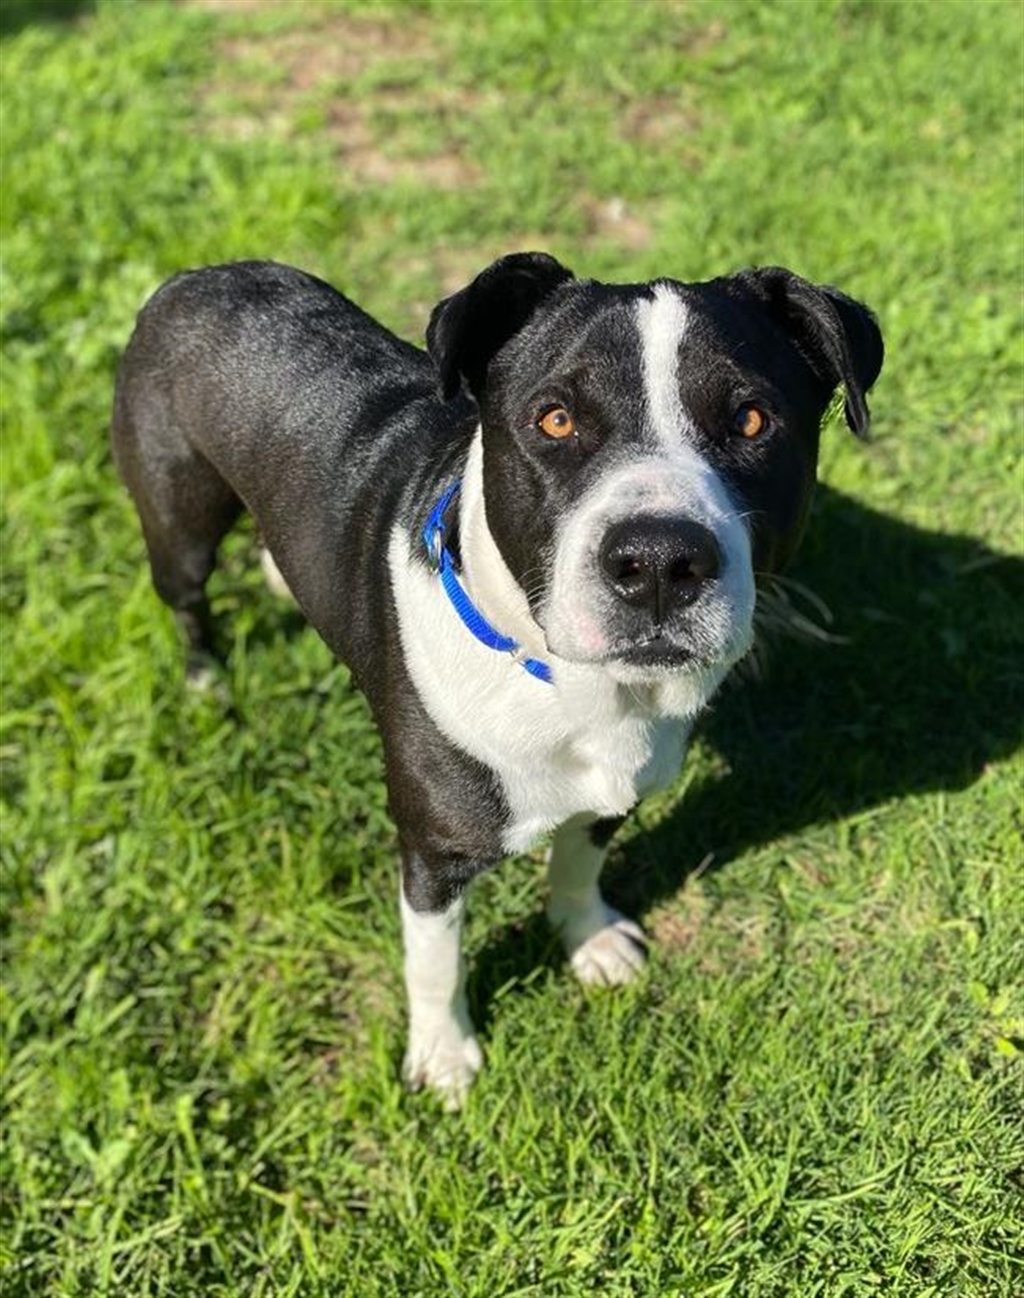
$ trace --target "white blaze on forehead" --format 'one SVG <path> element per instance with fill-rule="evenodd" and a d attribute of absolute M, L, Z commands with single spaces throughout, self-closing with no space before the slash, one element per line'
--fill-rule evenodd
<path fill-rule="evenodd" d="M 680 397 L 678 371 L 680 345 L 688 324 L 689 313 L 681 297 L 667 285 L 659 284 L 654 287 L 654 297 L 638 301 L 636 311 L 641 341 L 644 389 L 651 427 L 664 447 L 670 450 L 678 447 L 682 430 L 687 421 Z"/>

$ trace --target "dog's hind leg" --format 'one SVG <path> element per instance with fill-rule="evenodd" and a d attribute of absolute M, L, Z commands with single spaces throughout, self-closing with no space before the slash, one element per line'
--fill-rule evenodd
<path fill-rule="evenodd" d="M 205 585 L 215 566 L 218 544 L 241 510 L 238 502 L 229 508 L 226 501 L 224 511 L 220 516 L 221 525 L 207 531 L 169 537 L 165 531 L 142 521 L 154 586 L 161 599 L 173 609 L 187 647 L 187 675 L 190 684 L 198 686 L 207 683 L 211 661 L 217 658 L 213 623 Z"/>
<path fill-rule="evenodd" d="M 115 458 L 136 505 L 146 542 L 154 587 L 162 600 L 173 610 L 185 639 L 188 653 L 187 676 L 194 685 L 207 679 L 211 659 L 216 658 L 211 615 L 205 587 L 216 561 L 218 546 L 243 509 L 242 502 L 208 460 L 186 442 L 168 418 L 160 400 L 146 401 L 142 420 L 130 408 L 130 402 L 119 393 L 112 429 Z"/>

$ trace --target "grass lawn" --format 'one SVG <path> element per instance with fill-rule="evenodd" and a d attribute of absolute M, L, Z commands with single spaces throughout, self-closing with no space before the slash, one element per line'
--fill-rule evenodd
<path fill-rule="evenodd" d="M 136 0 L 3 0 L 2 30 L 3 574 L 3 1094 L 1 1291 L 6 1295 L 638 1295 L 1009 1298 L 1024 1291 L 1024 865 L 1021 846 L 1021 10 L 1016 3 L 521 0 L 393 5 Z M 542 918 L 541 853 L 505 865 L 474 888 L 468 933 L 470 995 L 488 1064 L 461 1115 L 401 1089 L 403 1028 L 395 836 L 384 811 L 380 750 L 364 704 L 316 636 L 263 588 L 249 527 L 231 537 L 211 590 L 232 650 L 225 699 L 189 696 L 172 619 L 152 593 L 135 515 L 112 467 L 106 432 L 115 364 L 145 295 L 177 268 L 255 255 L 289 261 L 326 277 L 395 329 L 420 340 L 430 306 L 502 251 L 547 248 L 580 273 L 611 279 L 703 278 L 748 264 L 781 263 L 861 297 L 878 311 L 889 345 L 869 447 L 830 428 L 812 527 L 793 574 L 831 607 L 838 642 L 780 641 L 763 680 L 727 689 L 708 718 L 678 788 L 638 810 L 613 849 L 608 891 L 657 938 L 648 976 L 620 993 L 588 993 L 574 983 Z"/>

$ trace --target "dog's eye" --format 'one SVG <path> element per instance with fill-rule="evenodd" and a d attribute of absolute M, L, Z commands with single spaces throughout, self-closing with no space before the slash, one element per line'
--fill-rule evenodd
<path fill-rule="evenodd" d="M 733 422 L 735 431 L 744 438 L 751 439 L 755 438 L 764 431 L 768 422 L 768 417 L 760 408 L 751 404 L 744 404 L 739 407 L 735 413 Z"/>
<path fill-rule="evenodd" d="M 548 410 L 537 422 L 537 426 L 547 436 L 556 439 L 563 439 L 575 434 L 576 428 L 573 418 L 565 408 L 559 406 Z"/>

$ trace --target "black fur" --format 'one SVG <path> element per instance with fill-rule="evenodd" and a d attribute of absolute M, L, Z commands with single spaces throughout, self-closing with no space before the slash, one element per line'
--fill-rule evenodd
<path fill-rule="evenodd" d="M 593 822 L 588 829 L 589 836 L 594 846 L 598 848 L 606 848 L 615 834 L 624 822 L 626 817 L 608 817 Z"/>

